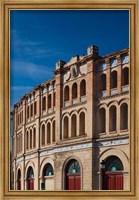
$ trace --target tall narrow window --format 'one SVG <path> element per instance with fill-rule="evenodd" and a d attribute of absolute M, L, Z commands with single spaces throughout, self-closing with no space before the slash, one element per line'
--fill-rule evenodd
<path fill-rule="evenodd" d="M 23 121 L 23 110 L 22 112 L 22 123 Z"/>
<path fill-rule="evenodd" d="M 48 97 L 48 109 L 51 108 L 51 94 L 49 94 Z"/>
<path fill-rule="evenodd" d="M 20 138 L 20 153 L 22 150 L 22 133 L 21 131 Z"/>
<path fill-rule="evenodd" d="M 68 133 L 69 135 L 68 131 L 69 133 L 69 126 L 68 128 L 69 124 L 68 118 L 69 117 L 65 116 L 64 121 L 64 134 L 63 132 L 64 139 L 68 138 Z"/>
<path fill-rule="evenodd" d="M 76 115 L 74 113 L 71 118 L 71 137 L 76 137 L 77 130 L 77 126 L 76 128 L 77 124 L 76 119 Z"/>
<path fill-rule="evenodd" d="M 34 115 L 38 114 L 37 113 L 37 102 L 35 100 L 34 107 Z"/>
<path fill-rule="evenodd" d="M 79 135 L 84 135 L 85 133 L 85 113 L 83 112 L 81 112 L 79 118 Z"/>
<path fill-rule="evenodd" d="M 50 121 L 47 125 L 47 144 L 50 144 L 51 142 L 51 128 Z"/>
<path fill-rule="evenodd" d="M 43 111 L 46 110 L 46 97 L 43 97 L 42 102 L 42 109 Z"/>
<path fill-rule="evenodd" d="M 126 103 L 123 103 L 120 108 L 120 129 L 123 130 L 128 129 L 128 107 Z"/>
<path fill-rule="evenodd" d="M 56 92 L 54 92 L 53 97 L 53 107 L 55 107 L 55 104 Z"/>
<path fill-rule="evenodd" d="M 118 87 L 117 86 L 117 71 L 113 71 L 112 73 L 111 71 L 111 85 L 110 83 L 111 89 Z"/>
<path fill-rule="evenodd" d="M 69 86 L 66 86 L 64 90 L 64 101 L 69 101 Z"/>
<path fill-rule="evenodd" d="M 22 170 L 18 169 L 17 178 L 17 190 L 21 190 L 21 171 Z"/>
<path fill-rule="evenodd" d="M 33 104 L 31 104 L 31 118 L 33 115 Z"/>
<path fill-rule="evenodd" d="M 19 136 L 17 135 L 16 139 L 17 149 L 17 153 L 19 153 Z"/>
<path fill-rule="evenodd" d="M 42 128 L 42 133 L 41 144 L 44 145 L 45 145 L 45 125 L 43 123 Z"/>
<path fill-rule="evenodd" d="M 82 80 L 80 84 L 80 96 L 85 96 L 86 94 L 86 81 L 84 80 Z"/>
<path fill-rule="evenodd" d="M 77 97 L 77 84 L 75 82 L 72 87 L 72 99 L 78 98 Z"/>
<path fill-rule="evenodd" d="M 100 77 L 100 91 L 105 91 L 106 89 L 106 74 L 102 74 Z"/>
<path fill-rule="evenodd" d="M 116 131 L 116 106 L 112 106 L 110 107 L 109 120 L 109 130 L 110 132 L 115 131 Z"/>
<path fill-rule="evenodd" d="M 130 84 L 129 83 L 129 70 L 126 66 L 123 70 L 122 68 L 122 86 Z"/>
<path fill-rule="evenodd" d="M 32 148 L 32 130 L 30 130 L 30 148 Z"/>
<path fill-rule="evenodd" d="M 33 148 L 37 147 L 36 146 L 36 128 L 34 128 L 33 131 Z"/>
<path fill-rule="evenodd" d="M 27 108 L 27 118 L 29 118 L 29 105 Z"/>
<path fill-rule="evenodd" d="M 27 130 L 26 135 L 26 149 L 29 149 L 29 134 Z"/>
<path fill-rule="evenodd" d="M 98 123 L 98 127 L 99 133 L 104 133 L 105 132 L 106 120 L 106 113 L 104 108 L 101 108 L 99 111 L 99 116 Z"/>
<path fill-rule="evenodd" d="M 52 142 L 55 142 L 55 120 L 53 121 L 52 130 Z"/>
<path fill-rule="evenodd" d="M 21 111 L 20 113 L 20 125 L 21 123 Z"/>
<path fill-rule="evenodd" d="M 18 115 L 18 126 L 19 124 L 19 113 Z"/>

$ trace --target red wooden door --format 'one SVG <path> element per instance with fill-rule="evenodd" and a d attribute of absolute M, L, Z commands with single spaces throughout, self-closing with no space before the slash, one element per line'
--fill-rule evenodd
<path fill-rule="evenodd" d="M 123 173 L 121 172 L 105 172 L 104 176 L 102 177 L 104 178 L 103 183 L 103 189 L 106 190 L 123 190 Z"/>
<path fill-rule="evenodd" d="M 30 180 L 30 190 L 34 190 L 34 180 Z"/>
<path fill-rule="evenodd" d="M 34 180 L 30 179 L 32 180 L 28 180 L 28 190 L 34 190 Z"/>
<path fill-rule="evenodd" d="M 81 187 L 80 184 L 81 186 L 80 175 L 76 174 L 72 175 L 74 174 L 67 174 L 66 183 L 66 189 L 69 190 L 80 190 L 81 188 Z"/>

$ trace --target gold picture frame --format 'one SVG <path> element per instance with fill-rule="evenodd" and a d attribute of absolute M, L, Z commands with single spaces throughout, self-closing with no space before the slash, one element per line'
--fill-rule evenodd
<path fill-rule="evenodd" d="M 78 0 L 73 1 L 71 0 L 62 1 L 56 0 L 41 0 L 43 1 L 35 0 L 1 0 L 0 3 L 0 20 L 1 18 L 0 25 L 1 28 L 0 33 L 0 46 L 1 54 L 0 65 L 1 63 L 0 72 L 0 171 L 0 199 L 14 200 L 15 199 L 54 199 L 67 200 L 72 198 L 76 200 L 107 199 L 124 199 L 126 200 L 139 199 L 139 194 L 138 190 L 139 186 L 139 155 L 138 151 L 139 141 L 139 130 L 138 122 L 139 114 L 139 93 L 138 86 L 139 80 L 138 76 L 139 72 L 139 28 L 138 24 L 139 20 L 139 1 L 135 0 L 105 0 L 84 0 L 86 1 Z M 130 36 L 131 40 L 130 42 L 131 66 L 134 66 L 131 72 L 130 78 L 131 82 L 130 86 L 131 90 L 130 97 L 131 103 L 130 107 L 131 113 L 130 119 L 131 123 L 130 136 L 130 158 L 131 168 L 130 172 L 131 182 L 131 190 L 129 191 L 74 191 L 52 191 L 48 192 L 40 191 L 9 191 L 9 168 L 10 164 L 9 153 L 9 122 L 10 118 L 9 105 L 9 88 L 10 90 L 9 81 L 9 15 L 9 9 L 122 9 L 126 9 L 130 10 Z"/>

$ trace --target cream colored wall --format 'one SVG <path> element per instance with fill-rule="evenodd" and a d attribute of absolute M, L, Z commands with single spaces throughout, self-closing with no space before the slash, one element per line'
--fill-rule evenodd
<path fill-rule="evenodd" d="M 67 66 L 64 77 L 59 71 L 55 76 L 55 78 L 41 85 L 46 88 L 49 84 L 53 85 L 55 81 L 56 86 L 49 91 L 47 90 L 45 94 L 42 94 L 42 88 L 38 86 L 33 90 L 31 92 L 31 96 L 35 91 L 35 98 L 29 102 L 23 97 L 18 103 L 22 102 L 19 108 L 15 107 L 14 112 L 14 129 L 13 133 L 15 154 L 14 155 L 15 162 L 14 163 L 14 188 L 16 189 L 16 181 L 18 167 L 20 166 L 22 174 L 22 189 L 26 189 L 26 174 L 29 166 L 33 166 L 35 177 L 34 182 L 35 182 L 34 186 L 35 190 L 40 189 L 42 178 L 42 169 L 47 162 L 51 163 L 54 169 L 54 176 L 45 180 L 47 185 L 48 185 L 55 190 L 60 190 L 64 188 L 64 165 L 70 158 L 74 158 L 78 160 L 81 166 L 82 190 L 101 189 L 99 176 L 100 168 L 99 163 L 108 156 L 114 153 L 121 159 L 125 167 L 124 180 L 124 189 L 128 190 L 130 186 L 129 175 L 129 144 L 123 144 L 115 146 L 86 148 L 78 150 L 56 153 L 39 157 L 38 151 L 52 150 L 58 147 L 68 147 L 71 145 L 84 144 L 87 142 L 92 142 L 92 137 L 94 142 L 112 140 L 118 140 L 128 138 L 130 127 L 130 109 L 129 92 L 123 93 L 121 95 L 121 69 L 127 66 L 129 67 L 129 63 L 123 65 L 119 62 L 118 66 L 111 69 L 110 66 L 108 57 L 105 58 L 107 65 L 107 70 L 96 73 L 97 63 L 93 62 L 93 57 L 90 57 L 90 61 L 85 61 L 85 57 L 83 57 L 85 64 L 80 64 L 80 72 L 77 77 L 71 76 L 71 68 L 76 66 L 75 62 L 77 58 L 73 58 L 65 67 Z M 56 126 L 55 130 L 56 134 L 56 142 L 42 147 L 40 145 L 41 124 L 45 122 L 46 126 L 48 121 L 52 124 L 52 120 L 56 120 Z M 75 113 L 77 117 L 77 137 L 73 138 L 63 139 L 63 118 L 65 115 L 69 117 L 69 131 L 72 125 L 70 120 L 73 113 Z M 98 134 L 96 125 L 98 120 L 97 112 L 100 107 L 106 108 L 106 134 Z M 128 120 L 129 128 L 125 131 L 120 131 L 120 106 L 122 102 L 127 102 L 128 106 Z M 116 105 L 117 111 L 117 133 L 109 133 L 109 110 L 111 105 Z M 24 149 L 26 144 L 25 135 L 26 131 L 36 126 L 36 147 L 28 150 Z M 107 77 L 107 82 L 106 89 L 107 97 L 102 98 L 98 98 L 98 84 L 99 77 L 102 73 L 106 73 Z M 46 110 L 44 114 L 42 111 L 42 97 L 52 93 L 52 103 L 53 105 L 53 96 L 54 90 L 56 93 L 56 102 L 55 107 L 52 106 L 52 112 L 48 111 L 47 106 L 47 100 L 46 103 Z M 118 94 L 114 96 L 110 96 L 110 72 L 114 70 L 118 71 L 118 81 L 117 88 Z M 86 135 L 79 137 L 79 115 L 82 109 L 86 115 Z M 27 106 L 36 101 L 37 103 L 37 114 L 27 120 Z M 83 79 L 86 80 L 86 98 L 85 102 L 81 102 L 80 93 L 80 83 Z M 63 93 L 66 85 L 68 85 L 70 89 L 69 107 L 65 107 Z M 77 103 L 73 104 L 72 95 L 72 85 L 76 82 L 78 86 Z M 22 151 L 17 154 L 17 135 L 22 132 L 23 139 L 22 144 Z M 22 121 L 18 126 L 17 121 L 17 115 L 23 111 L 23 117 Z M 120 59 L 119 54 L 116 58 Z M 22 161 L 18 161 L 21 157 Z M 69 135 L 71 136 L 71 131 Z"/>

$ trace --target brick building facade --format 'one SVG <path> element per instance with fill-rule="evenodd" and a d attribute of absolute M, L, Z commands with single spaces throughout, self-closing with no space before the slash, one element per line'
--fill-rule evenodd
<path fill-rule="evenodd" d="M 102 190 L 100 189 L 126 190 L 130 189 L 129 143 L 130 117 L 129 74 L 129 50 L 125 49 L 103 56 L 99 55 L 98 47 L 94 46 L 90 46 L 87 50 L 87 55 L 81 56 L 73 56 L 69 62 L 59 61 L 56 64 L 55 77 L 33 88 L 29 93 L 24 95 L 14 106 L 13 113 L 13 133 L 12 137 L 13 147 L 13 156 L 12 163 L 14 178 L 14 189 L 17 190 L 65 190 Z"/>

